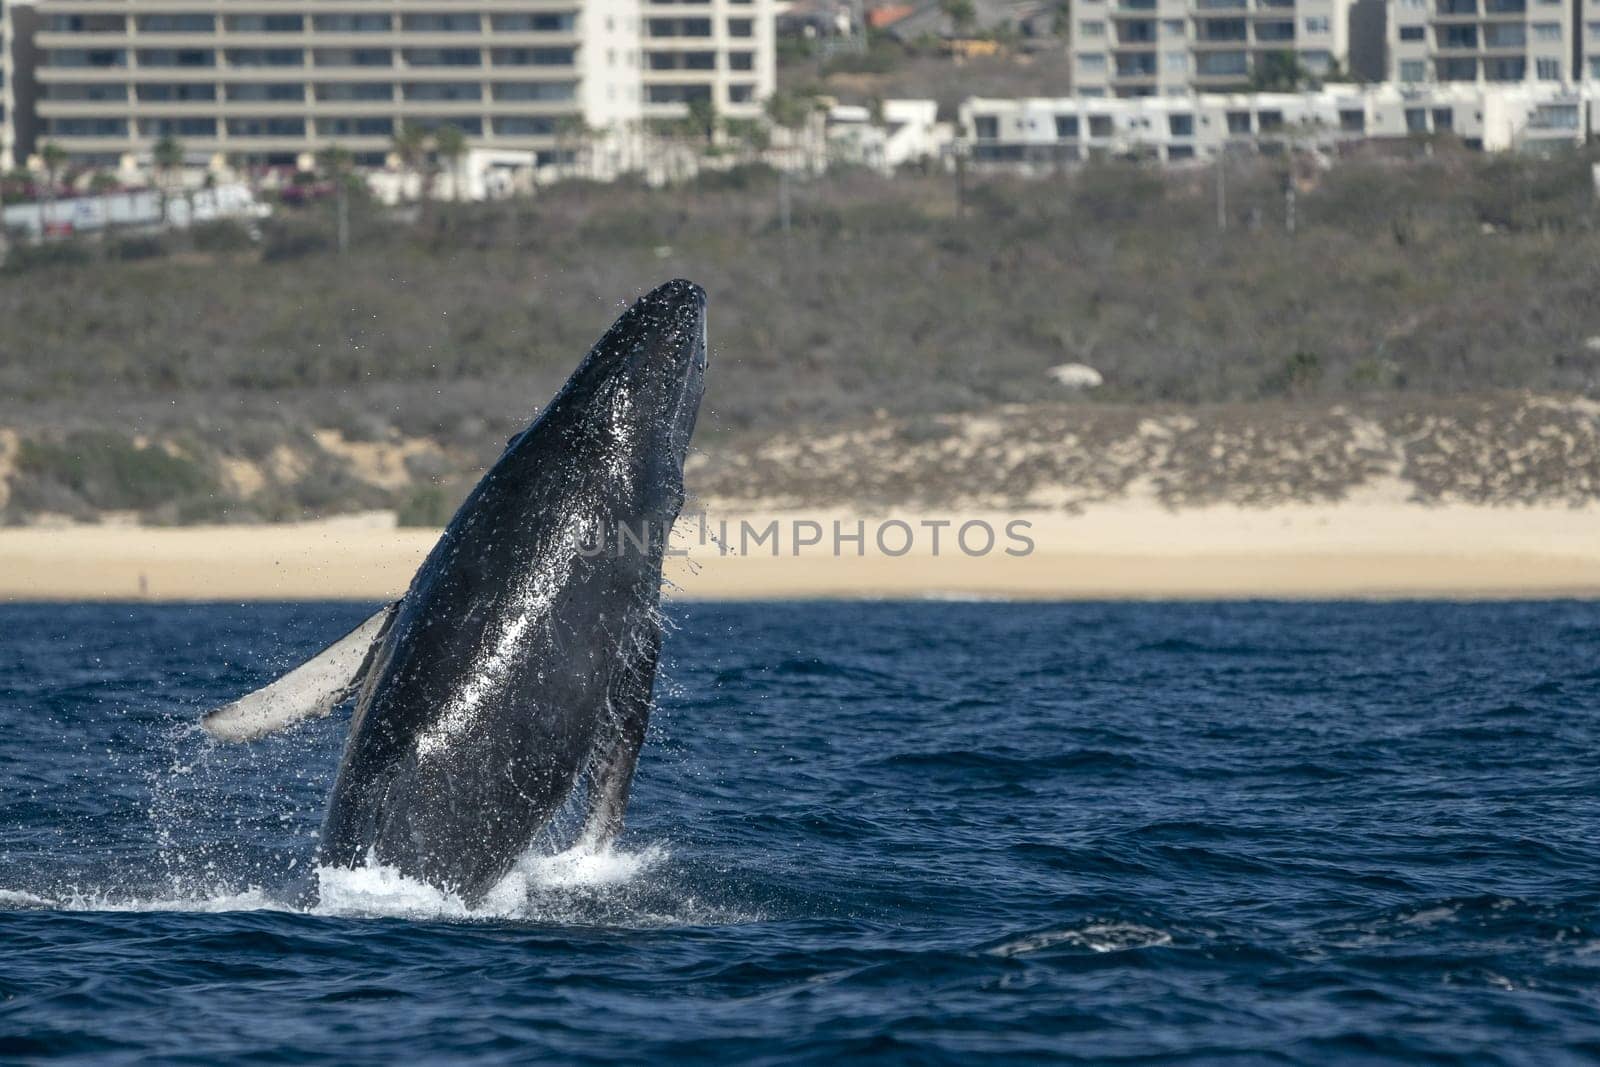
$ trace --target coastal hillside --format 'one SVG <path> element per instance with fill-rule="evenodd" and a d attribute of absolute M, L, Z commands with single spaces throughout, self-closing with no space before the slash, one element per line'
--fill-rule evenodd
<path fill-rule="evenodd" d="M 566 183 L 531 199 L 476 205 L 422 203 L 399 215 L 355 204 L 350 252 L 337 252 L 329 205 L 285 206 L 254 235 L 219 224 L 174 237 L 133 236 L 14 248 L 0 282 L 0 522 L 280 522 L 389 509 L 405 524 L 437 524 L 633 295 L 669 276 L 692 276 L 711 292 L 711 365 L 691 484 L 705 500 L 882 505 L 971 503 L 1068 509 L 1141 493 L 1167 505 L 1339 498 L 1377 483 L 1416 501 L 1588 500 L 1596 493 L 1594 404 L 1600 401 L 1600 223 L 1587 153 L 1540 159 L 1484 157 L 1435 141 L 1411 159 L 1352 158 L 1298 177 L 1292 228 L 1278 161 L 1232 161 L 1220 221 L 1211 170 L 1162 172 L 1111 162 L 1029 182 L 990 176 L 835 174 L 793 187 L 786 227 L 775 176 L 749 167 L 668 190 Z"/>
<path fill-rule="evenodd" d="M 1013 404 L 978 413 L 876 418 L 769 434 L 720 435 L 691 456 L 687 474 L 694 507 L 731 510 L 848 507 L 873 511 L 940 508 L 1038 510 L 1074 513 L 1108 502 L 1148 502 L 1175 509 L 1221 504 L 1263 507 L 1288 503 L 1330 503 L 1379 495 L 1393 503 L 1509 505 L 1600 502 L 1600 403 L 1582 398 L 1507 393 L 1467 398 L 1334 404 L 1306 401 L 1227 405 Z M 153 524 L 274 522 L 390 509 L 404 526 L 442 524 L 498 449 L 394 432 L 355 440 L 336 428 L 295 429 L 260 426 L 221 439 L 196 433 L 149 436 L 103 430 L 0 432 L 0 499 L 6 524 L 137 522 Z"/>

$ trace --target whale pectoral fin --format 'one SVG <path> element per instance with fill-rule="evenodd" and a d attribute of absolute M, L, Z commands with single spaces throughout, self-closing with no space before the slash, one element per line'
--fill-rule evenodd
<path fill-rule="evenodd" d="M 304 720 L 327 715 L 362 683 L 376 648 L 387 631 L 399 601 L 386 606 L 342 638 L 270 684 L 204 716 L 201 727 L 215 739 L 230 742 L 251 741 Z"/>
<path fill-rule="evenodd" d="M 648 725 L 653 687 L 661 641 L 660 628 L 653 627 L 637 649 L 619 664 L 608 691 L 611 734 L 600 740 L 589 768 L 589 812 L 580 843 L 589 848 L 604 848 L 620 833 L 632 779 Z"/>

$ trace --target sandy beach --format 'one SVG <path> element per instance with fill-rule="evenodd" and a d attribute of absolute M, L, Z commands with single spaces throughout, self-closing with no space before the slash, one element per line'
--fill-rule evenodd
<path fill-rule="evenodd" d="M 1075 516 L 1058 512 L 885 513 L 709 511 L 703 533 L 697 518 L 681 519 L 666 572 L 676 597 L 707 599 L 853 597 L 1066 599 L 1097 598 L 1249 598 L 1528 597 L 1600 595 L 1600 507 L 1417 505 L 1375 500 L 1254 508 L 1231 506 L 1169 510 L 1144 502 L 1102 505 Z M 432 529 L 397 528 L 387 512 L 303 524 L 167 528 L 111 525 L 15 528 L 0 531 L 0 596 L 8 600 L 206 600 L 383 599 L 400 593 L 439 534 Z"/>

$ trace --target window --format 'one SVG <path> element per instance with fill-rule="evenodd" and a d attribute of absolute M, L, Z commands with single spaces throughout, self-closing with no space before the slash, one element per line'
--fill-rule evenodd
<path fill-rule="evenodd" d="M 654 18 L 646 20 L 646 37 L 712 37 L 711 20 L 707 18 Z"/>
<path fill-rule="evenodd" d="M 716 69 L 716 53 L 711 51 L 701 52 L 687 52 L 667 51 L 646 53 L 646 68 L 652 70 L 693 70 L 710 71 Z"/>
<path fill-rule="evenodd" d="M 387 32 L 392 28 L 391 18 L 388 14 L 346 13 L 344 14 L 321 14 L 313 16 L 313 26 L 316 31 L 330 33 L 354 33 Z"/>
<path fill-rule="evenodd" d="M 413 82 L 402 85 L 404 99 L 408 101 L 476 101 L 482 99 L 482 87 L 480 83 L 472 82 Z"/>
<path fill-rule="evenodd" d="M 1592 79 L 1600 80 L 1600 57 L 1592 57 L 1589 61 L 1589 77 Z"/>
<path fill-rule="evenodd" d="M 208 49 L 142 49 L 137 51 L 137 59 L 139 67 L 164 67 L 205 68 L 215 66 L 215 52 Z"/>
<path fill-rule="evenodd" d="M 1306 32 L 1319 34 L 1331 32 L 1331 22 L 1329 16 L 1309 16 L 1304 21 Z"/>
<path fill-rule="evenodd" d="M 1579 113 L 1577 105 L 1551 104 L 1542 104 L 1537 106 L 1533 115 L 1530 119 L 1530 127 L 1544 129 L 1578 130 L 1579 126 Z"/>
<path fill-rule="evenodd" d="M 1562 39 L 1561 24 L 1554 22 L 1539 22 L 1533 24 L 1534 39 L 1540 41 L 1554 41 L 1558 42 Z"/>
<path fill-rule="evenodd" d="M 1515 58 L 1489 59 L 1484 60 L 1484 75 L 1486 80 L 1494 82 L 1520 82 L 1526 79 L 1526 60 L 1520 56 Z"/>
<path fill-rule="evenodd" d="M 1545 81 L 1562 81 L 1562 64 L 1560 59 L 1556 58 L 1541 57 L 1536 60 L 1536 71 L 1538 80 Z"/>
<path fill-rule="evenodd" d="M 1420 82 L 1426 79 L 1426 61 L 1406 60 L 1399 63 L 1399 79 L 1403 82 Z"/>
<path fill-rule="evenodd" d="M 1427 10 L 1427 0 L 1400 0 L 1400 6 L 1402 10 L 1420 12 Z"/>
<path fill-rule="evenodd" d="M 387 83 L 375 82 L 318 83 L 314 89 L 316 100 L 321 101 L 333 102 L 346 101 L 388 101 L 393 99 L 393 86 Z"/>
<path fill-rule="evenodd" d="M 728 54 L 729 69 L 736 71 L 750 71 L 754 69 L 754 60 L 755 56 L 753 52 L 732 52 Z"/>
<path fill-rule="evenodd" d="M 1222 76 L 1244 76 L 1248 71 L 1248 60 L 1245 52 L 1216 52 L 1197 55 L 1196 61 L 1197 73 L 1201 75 Z"/>
<path fill-rule="evenodd" d="M 305 136 L 305 120 L 301 118 L 240 118 L 227 120 L 227 132 L 230 137 L 285 137 L 297 138 Z"/>
<path fill-rule="evenodd" d="M 1523 47 L 1527 40 L 1526 28 L 1520 24 L 1491 24 L 1484 27 L 1484 39 L 1487 47 L 1494 48 Z"/>
<path fill-rule="evenodd" d="M 1344 132 L 1357 133 L 1365 133 L 1366 125 L 1366 116 L 1364 110 L 1354 109 L 1341 109 L 1339 113 L 1340 130 Z"/>
<path fill-rule="evenodd" d="M 44 23 L 48 31 L 62 33 L 125 33 L 126 24 L 122 15 L 84 15 L 80 14 L 62 15 L 51 15 Z M 142 18 L 140 28 L 144 28 Z"/>
<path fill-rule="evenodd" d="M 1056 116 L 1055 121 L 1056 135 L 1057 139 L 1076 139 L 1079 135 L 1079 120 L 1076 115 Z"/>
<path fill-rule="evenodd" d="M 1427 119 L 1427 110 L 1423 108 L 1406 108 L 1404 114 L 1407 131 L 1413 134 L 1424 134 L 1428 132 Z"/>
<path fill-rule="evenodd" d="M 994 140 L 998 138 L 998 118 L 991 116 L 976 116 L 974 122 L 975 138 L 981 140 Z"/>
<path fill-rule="evenodd" d="M 1182 51 L 1174 51 L 1163 54 L 1163 67 L 1170 74 L 1184 74 L 1188 72 L 1189 65 L 1187 53 Z"/>
<path fill-rule="evenodd" d="M 402 58 L 407 65 L 421 67 L 476 67 L 482 64 L 482 54 L 477 48 L 463 49 L 416 48 L 402 50 Z"/>
<path fill-rule="evenodd" d="M 154 14 L 135 17 L 135 24 L 139 33 L 209 33 L 215 30 L 215 17 L 208 14 Z"/>
<path fill-rule="evenodd" d="M 303 16 L 296 14 L 244 14 L 225 17 L 225 27 L 230 32 L 249 33 L 302 32 L 304 28 Z"/>
<path fill-rule="evenodd" d="M 144 83 L 136 86 L 136 94 L 138 101 L 146 103 L 162 103 L 200 101 L 209 102 L 217 99 L 216 85 L 208 83 L 195 84 L 175 83 Z"/>
<path fill-rule="evenodd" d="M 496 84 L 493 88 L 493 98 L 498 101 L 569 101 L 575 99 L 576 87 L 574 82 L 537 82 L 535 83 L 506 83 Z"/>
<path fill-rule="evenodd" d="M 1431 115 L 1433 130 L 1437 132 L 1448 132 L 1453 130 L 1453 109 L 1448 107 L 1434 108 Z"/>
<path fill-rule="evenodd" d="M 301 66 L 304 62 L 304 52 L 299 49 L 229 49 L 226 53 L 228 64 L 232 67 L 282 67 Z"/>
<path fill-rule="evenodd" d="M 575 29 L 576 16 L 572 13 L 517 13 L 513 14 L 491 14 L 491 28 L 497 32 L 554 32 L 569 33 Z"/>
<path fill-rule="evenodd" d="M 753 20 L 748 18 L 729 18 L 728 23 L 728 33 L 731 38 L 748 38 L 753 37 Z"/>
<path fill-rule="evenodd" d="M 1472 58 L 1439 59 L 1436 63 L 1436 77 L 1440 82 L 1473 82 L 1477 80 L 1477 60 Z"/>
<path fill-rule="evenodd" d="M 689 85 L 652 85 L 647 88 L 646 102 L 654 104 L 671 103 L 686 103 L 696 100 L 710 100 L 712 95 L 710 85 L 699 84 Z"/>
<path fill-rule="evenodd" d="M 1409 42 L 1423 41 L 1425 38 L 1425 27 L 1419 25 L 1417 26 L 1403 26 L 1399 27 L 1399 40 Z"/>
<path fill-rule="evenodd" d="M 123 67 L 127 66 L 127 52 L 120 49 L 93 49 L 89 50 L 63 49 L 46 52 L 47 66 L 54 68 L 100 68 Z"/>
<path fill-rule="evenodd" d="M 1086 20 L 1080 23 L 1081 36 L 1088 38 L 1102 38 L 1105 34 L 1105 23 L 1102 21 L 1094 21 Z"/>
<path fill-rule="evenodd" d="M 430 13 L 406 14 L 402 16 L 402 31 L 414 33 L 445 33 L 457 32 L 478 33 L 481 29 L 481 18 L 476 12 L 466 13 Z"/>
<path fill-rule="evenodd" d="M 44 122 L 49 135 L 67 137 L 126 137 L 128 133 L 128 125 L 126 119 L 88 119 L 48 119 Z"/>
<path fill-rule="evenodd" d="M 1161 21 L 1161 31 L 1163 35 L 1174 37 L 1182 37 L 1185 33 L 1185 24 L 1182 20 L 1170 19 L 1166 19 Z"/>
<path fill-rule="evenodd" d="M 1114 130 L 1113 121 L 1110 115 L 1091 115 L 1089 119 L 1089 135 L 1093 138 L 1107 138 L 1113 136 Z"/>
<path fill-rule="evenodd" d="M 346 66 L 369 67 L 390 67 L 393 62 L 393 52 L 388 49 L 315 49 L 313 55 L 314 64 L 320 67 L 337 67 Z"/>
<path fill-rule="evenodd" d="M 1436 32 L 1440 47 L 1447 49 L 1477 49 L 1478 32 L 1476 26 L 1449 26 L 1439 28 Z"/>
<path fill-rule="evenodd" d="M 1194 133 L 1194 118 L 1192 114 L 1170 114 L 1168 118 L 1169 132 L 1173 137 L 1192 137 Z"/>
<path fill-rule="evenodd" d="M 304 97 L 304 86 L 297 82 L 286 83 L 244 83 L 228 85 L 226 89 L 226 98 L 230 101 L 268 102 L 285 102 L 302 101 Z"/>
<path fill-rule="evenodd" d="M 491 51 L 491 60 L 495 66 L 571 66 L 574 61 L 574 50 L 570 48 L 552 48 L 518 49 L 496 48 Z"/>
<path fill-rule="evenodd" d="M 728 99 L 730 103 L 748 103 L 754 101 L 754 86 L 750 84 L 735 84 L 728 87 Z"/>
<path fill-rule="evenodd" d="M 382 117 L 337 117 L 316 119 L 318 133 L 325 136 L 362 137 L 388 137 L 394 134 L 394 123 L 392 118 Z"/>
<path fill-rule="evenodd" d="M 493 129 L 495 134 L 503 136 L 551 136 L 555 129 L 554 119 L 534 116 L 505 116 L 493 118 Z"/>
<path fill-rule="evenodd" d="M 138 131 L 141 136 L 158 138 L 170 136 L 179 137 L 216 137 L 217 123 L 214 118 L 192 117 L 172 118 L 143 119 L 138 122 Z"/>
<path fill-rule="evenodd" d="M 1186 144 L 1184 145 L 1173 145 L 1168 147 L 1167 152 L 1167 157 L 1169 161 L 1176 161 L 1189 160 L 1195 158 L 1195 146 Z"/>
<path fill-rule="evenodd" d="M 1592 21 L 1587 23 L 1586 29 L 1589 36 L 1600 38 L 1600 21 Z"/>
<path fill-rule="evenodd" d="M 127 100 L 127 86 L 123 84 L 46 84 L 41 87 L 43 98 L 48 100 L 69 101 L 93 101 L 100 102 Z"/>
<path fill-rule="evenodd" d="M 1247 111 L 1231 111 L 1226 113 L 1227 128 L 1230 135 L 1249 135 L 1252 131 L 1251 114 Z"/>
<path fill-rule="evenodd" d="M 1107 60 L 1105 55 L 1101 53 L 1078 53 L 1077 58 L 1077 65 L 1079 74 L 1096 75 L 1103 75 L 1107 69 Z"/>
<path fill-rule="evenodd" d="M 1264 133 L 1282 130 L 1284 123 L 1283 112 L 1274 110 L 1263 110 L 1257 113 L 1257 122 L 1259 131 Z"/>
<path fill-rule="evenodd" d="M 1292 42 L 1295 37 L 1294 23 L 1290 21 L 1265 21 L 1256 23 L 1255 30 L 1256 40 L 1260 42 Z"/>

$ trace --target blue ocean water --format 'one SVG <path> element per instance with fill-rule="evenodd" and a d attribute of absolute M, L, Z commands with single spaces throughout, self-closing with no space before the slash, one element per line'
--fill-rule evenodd
<path fill-rule="evenodd" d="M 1453 1059 L 1532 1064 L 1600 1057 L 1600 603 L 1496 604 L 1137 604 L 789 603 L 673 606 L 661 698 L 621 845 L 611 857 L 552 856 L 560 841 L 541 842 L 485 911 L 475 914 L 379 871 L 329 884 L 315 908 L 299 902 L 345 723 L 343 715 L 246 748 L 213 747 L 193 725 L 199 712 L 266 681 L 366 616 L 367 605 L 0 607 L 0 1058 L 105 1062 L 809 1062 L 1187 1058 L 1233 1062 Z"/>

